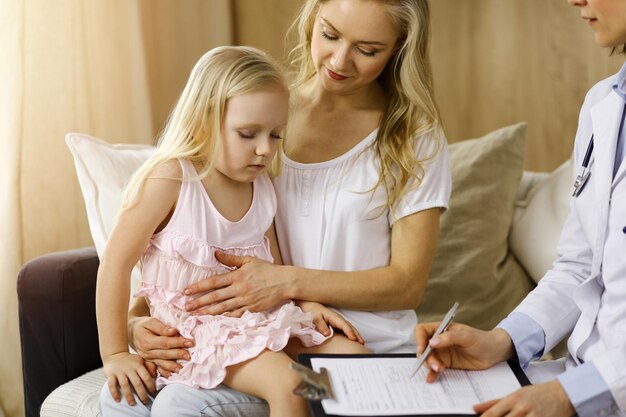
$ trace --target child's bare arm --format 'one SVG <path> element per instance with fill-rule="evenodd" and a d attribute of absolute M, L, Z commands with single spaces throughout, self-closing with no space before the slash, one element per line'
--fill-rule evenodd
<path fill-rule="evenodd" d="M 148 402 L 147 392 L 154 392 L 154 381 L 140 357 L 129 353 L 128 346 L 127 326 L 131 271 L 143 253 L 151 237 L 168 216 L 175 204 L 180 188 L 180 181 L 168 179 L 147 179 L 139 196 L 134 204 L 122 210 L 107 243 L 98 272 L 96 296 L 96 307 L 101 355 L 112 396 L 116 401 L 120 400 L 119 387 L 129 404 L 134 404 L 133 387 L 142 401 Z M 169 163 L 155 169 L 155 175 L 173 177 Z"/>

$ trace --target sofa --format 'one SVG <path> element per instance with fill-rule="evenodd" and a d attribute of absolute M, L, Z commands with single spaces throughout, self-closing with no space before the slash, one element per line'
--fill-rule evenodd
<path fill-rule="evenodd" d="M 449 146 L 453 183 L 453 193 L 448 210 L 442 216 L 438 248 L 428 286 L 421 305 L 416 309 L 420 321 L 439 319 L 455 300 L 461 303 L 456 320 L 489 329 L 510 312 L 541 278 L 556 257 L 556 246 L 560 230 L 566 218 L 574 175 L 571 162 L 567 161 L 553 172 L 543 173 L 523 171 L 526 126 L 522 123 L 491 132 L 480 138 L 464 140 Z M 94 246 L 47 254 L 26 263 L 18 275 L 19 314 L 26 416 L 99 416 L 98 395 L 105 381 L 99 355 L 95 314 L 95 288 L 98 260 L 120 204 L 121 191 L 132 172 L 154 151 L 152 147 L 140 145 L 114 145 L 86 135 L 69 134 L 66 139 L 74 160 L 85 203 Z"/>

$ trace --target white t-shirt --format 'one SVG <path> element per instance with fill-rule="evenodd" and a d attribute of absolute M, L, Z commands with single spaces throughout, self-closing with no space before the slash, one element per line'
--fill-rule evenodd
<path fill-rule="evenodd" d="M 293 161 L 283 154 L 282 174 L 274 179 L 278 202 L 276 225 L 283 263 L 311 269 L 342 271 L 368 270 L 389 265 L 391 244 L 391 225 L 399 219 L 419 211 L 435 207 L 447 208 L 451 191 L 451 182 L 447 144 L 441 144 L 439 152 L 433 157 L 436 144 L 434 138 L 418 138 L 417 152 L 419 160 L 428 159 L 422 163 L 424 170 L 422 183 L 408 192 L 395 205 L 392 213 L 384 206 L 387 199 L 385 187 L 378 187 L 373 195 L 371 191 L 379 177 L 379 166 L 373 145 L 378 130 L 375 130 L 349 151 L 334 159 L 320 163 L 304 164 Z M 413 332 L 417 319 L 414 310 L 383 311 L 369 312 L 338 309 L 357 328 L 366 342 L 366 346 L 374 352 L 415 352 Z"/>

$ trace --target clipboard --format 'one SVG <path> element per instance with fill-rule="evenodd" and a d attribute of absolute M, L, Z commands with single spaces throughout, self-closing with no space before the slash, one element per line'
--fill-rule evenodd
<path fill-rule="evenodd" d="M 359 358 L 415 358 L 415 354 L 409 353 L 405 354 L 302 354 L 298 355 L 298 363 L 307 367 L 310 372 L 306 372 L 309 376 L 308 380 L 317 386 L 310 388 L 323 393 L 326 389 L 332 393 L 332 387 L 323 385 L 326 384 L 314 376 L 319 374 L 312 370 L 311 359 L 316 358 L 342 358 L 346 359 Z M 309 399 L 308 402 L 311 415 L 315 417 L 346 417 L 333 414 L 327 414 L 322 405 L 321 399 Z M 520 384 L 522 386 L 530 385 L 530 382 L 517 361 L 509 360 L 507 363 Z M 410 417 L 464 417 L 473 416 L 470 414 L 435 414 L 431 415 L 425 414 L 417 415 L 406 415 Z M 368 416 L 369 417 L 387 417 L 384 415 Z M 307 385 L 304 379 L 302 385 Z M 314 377 L 314 381 L 310 378 Z"/>

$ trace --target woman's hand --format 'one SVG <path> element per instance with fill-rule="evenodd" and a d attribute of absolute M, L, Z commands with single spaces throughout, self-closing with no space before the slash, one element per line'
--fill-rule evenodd
<path fill-rule="evenodd" d="M 134 406 L 135 402 L 133 390 L 136 392 L 142 403 L 147 404 L 149 400 L 149 394 L 153 396 L 156 392 L 154 378 L 147 369 L 142 358 L 128 352 L 121 352 L 112 355 L 104 360 L 104 371 L 109 389 L 113 398 L 116 402 L 120 402 L 121 398 L 120 394 L 120 390 L 129 405 Z"/>
<path fill-rule="evenodd" d="M 342 331 L 349 340 L 356 341 L 362 345 L 365 343 L 363 339 L 360 335 L 357 329 L 340 314 L 317 302 L 303 301 L 298 301 L 296 304 L 304 311 L 313 315 L 313 322 L 319 332 L 328 337 L 331 333 L 329 326 Z"/>
<path fill-rule="evenodd" d="M 499 400 L 494 400 L 479 404 L 474 406 L 474 410 L 483 417 L 495 417 L 509 415 L 519 416 L 550 417 L 569 417 L 574 415 L 575 411 L 570 401 L 560 383 L 556 380 L 549 382 L 536 385 L 526 386 Z"/>
<path fill-rule="evenodd" d="M 431 339 L 440 323 L 425 323 L 416 325 L 415 332 L 418 354 L 424 351 L 428 343 L 433 350 L 424 363 L 430 370 L 427 376 L 427 382 L 433 382 L 442 371 L 447 368 L 468 369 L 486 369 L 497 363 L 508 359 L 514 356 L 514 350 L 512 342 L 508 334 L 503 329 L 496 329 L 489 331 L 483 331 L 458 323 L 452 323 L 444 333 Z"/>
<path fill-rule="evenodd" d="M 246 311 L 256 312 L 265 311 L 290 298 L 287 294 L 288 280 L 283 278 L 282 269 L 284 267 L 251 257 L 243 257 L 216 252 L 215 256 L 222 264 L 238 268 L 230 272 L 210 277 L 189 286 L 184 291 L 185 295 L 204 294 L 191 301 L 185 306 L 188 311 L 193 311 L 197 314 L 206 314 L 217 315 L 225 313 L 233 317 L 239 317 Z"/>
<path fill-rule="evenodd" d="M 194 347 L 194 341 L 180 336 L 177 330 L 164 324 L 156 318 L 146 317 L 135 317 L 129 319 L 128 328 L 128 339 L 130 344 L 135 350 L 144 360 L 148 361 L 146 365 L 150 371 L 154 374 L 154 365 L 158 369 L 160 374 L 165 377 L 169 377 L 173 373 L 178 372 L 182 367 L 176 360 L 189 360 L 190 357 L 187 348 Z"/>

